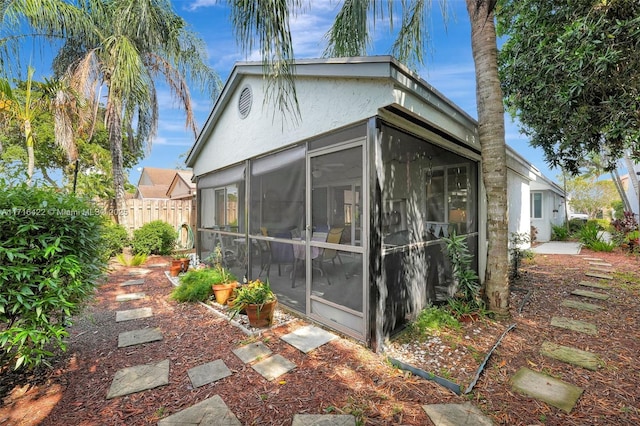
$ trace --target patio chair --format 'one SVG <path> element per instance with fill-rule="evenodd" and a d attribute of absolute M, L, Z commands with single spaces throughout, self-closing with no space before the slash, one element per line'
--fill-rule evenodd
<path fill-rule="evenodd" d="M 335 270 L 336 268 L 335 260 L 337 258 L 341 268 L 347 280 L 349 279 L 340 256 L 338 250 L 334 249 L 327 249 L 325 248 L 317 259 L 319 268 L 326 277 L 329 285 L 332 285 L 328 275 L 324 269 L 323 264 L 330 260 Z M 344 230 L 344 227 L 332 227 L 327 234 L 326 243 L 340 244 Z"/>

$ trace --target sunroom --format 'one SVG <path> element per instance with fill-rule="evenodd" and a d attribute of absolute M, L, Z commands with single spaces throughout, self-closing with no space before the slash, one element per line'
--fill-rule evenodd
<path fill-rule="evenodd" d="M 220 250 L 225 264 L 238 278 L 268 280 L 283 306 L 319 323 L 357 339 L 376 349 L 390 336 L 398 332 L 428 304 L 447 299 L 452 289 L 451 271 L 443 249 L 443 239 L 453 234 L 464 235 L 476 261 L 481 247 L 479 166 L 480 154 L 475 121 L 413 73 L 392 58 L 387 56 L 296 61 L 296 87 L 300 113 L 297 123 L 280 121 L 276 107 L 265 99 L 262 63 L 237 63 L 186 161 L 193 168 L 197 187 L 198 212 L 197 251 L 203 260 Z"/>

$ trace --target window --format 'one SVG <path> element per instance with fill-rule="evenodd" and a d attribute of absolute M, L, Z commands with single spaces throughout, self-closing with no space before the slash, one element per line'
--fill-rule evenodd
<path fill-rule="evenodd" d="M 531 195 L 531 218 L 536 219 L 541 219 L 542 217 L 542 193 L 538 192 L 533 192 Z"/>

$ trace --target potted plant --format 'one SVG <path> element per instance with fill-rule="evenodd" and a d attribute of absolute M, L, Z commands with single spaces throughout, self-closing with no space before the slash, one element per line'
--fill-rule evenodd
<path fill-rule="evenodd" d="M 173 255 L 172 263 L 172 267 L 176 266 L 180 266 L 181 268 L 181 272 L 187 272 L 189 269 L 190 262 L 190 258 L 187 253 L 177 253 Z"/>
<path fill-rule="evenodd" d="M 222 262 L 222 253 L 219 245 L 215 248 L 214 264 L 214 268 L 218 273 L 218 279 L 212 283 L 212 287 L 217 303 L 223 305 L 227 303 L 227 301 L 232 295 L 238 284 L 236 277 L 223 267 Z"/>
<path fill-rule="evenodd" d="M 277 300 L 276 296 L 271 289 L 268 281 L 264 282 L 257 279 L 237 288 L 233 306 L 231 309 L 233 313 L 231 319 L 243 310 L 245 310 L 251 326 L 256 327 L 266 327 L 271 325 L 273 321 L 273 315 L 277 304 Z"/>

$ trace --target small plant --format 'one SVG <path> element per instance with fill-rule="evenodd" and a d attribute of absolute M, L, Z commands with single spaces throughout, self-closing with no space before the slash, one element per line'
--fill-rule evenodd
<path fill-rule="evenodd" d="M 465 302 L 469 307 L 478 311 L 484 309 L 484 302 L 480 295 L 480 286 L 478 282 L 479 278 L 476 272 L 470 267 L 472 259 L 468 249 L 465 236 L 453 234 L 448 238 L 443 238 L 446 253 L 451 263 L 453 275 L 456 287 L 456 294 L 455 298 Z"/>
<path fill-rule="evenodd" d="M 203 302 L 209 299 L 213 293 L 212 284 L 216 282 L 220 282 L 222 278 L 218 270 L 211 268 L 202 268 L 198 269 L 192 269 L 185 273 L 180 279 L 180 285 L 173 290 L 171 294 L 171 298 L 179 302 L 195 302 L 199 301 Z"/>
<path fill-rule="evenodd" d="M 145 263 L 147 259 L 147 254 L 137 254 L 131 257 L 127 257 L 124 253 L 120 253 L 116 255 L 117 261 L 121 264 L 125 266 L 139 266 Z"/>
<path fill-rule="evenodd" d="M 411 330 L 417 334 L 424 335 L 433 330 L 437 331 L 446 328 L 460 329 L 460 324 L 452 315 L 450 311 L 436 307 L 431 306 L 422 310 L 416 319 L 411 325 Z M 452 302 L 455 299 L 451 299 Z"/>
<path fill-rule="evenodd" d="M 569 236 L 569 231 L 565 225 L 552 225 L 551 236 L 551 240 L 556 241 L 564 241 L 568 240 Z"/>
<path fill-rule="evenodd" d="M 520 233 L 512 232 L 510 235 L 509 244 L 509 248 L 511 260 L 511 265 L 510 278 L 513 280 L 520 278 L 520 266 L 523 258 L 526 257 L 526 252 L 528 251 L 522 249 L 521 246 L 530 242 L 530 237 L 525 233 Z"/>
<path fill-rule="evenodd" d="M 155 220 L 144 225 L 140 228 L 134 231 L 131 243 L 132 254 L 147 254 L 168 255 L 172 253 L 174 249 L 177 237 L 177 233 L 172 226 L 165 222 L 160 220 Z"/>
<path fill-rule="evenodd" d="M 273 292 L 268 281 L 264 282 L 258 279 L 250 282 L 237 288 L 235 292 L 235 297 L 233 307 L 230 309 L 232 313 L 231 318 L 235 317 L 239 313 L 250 305 L 256 305 L 258 315 L 265 304 L 276 300 L 276 296 Z"/>

